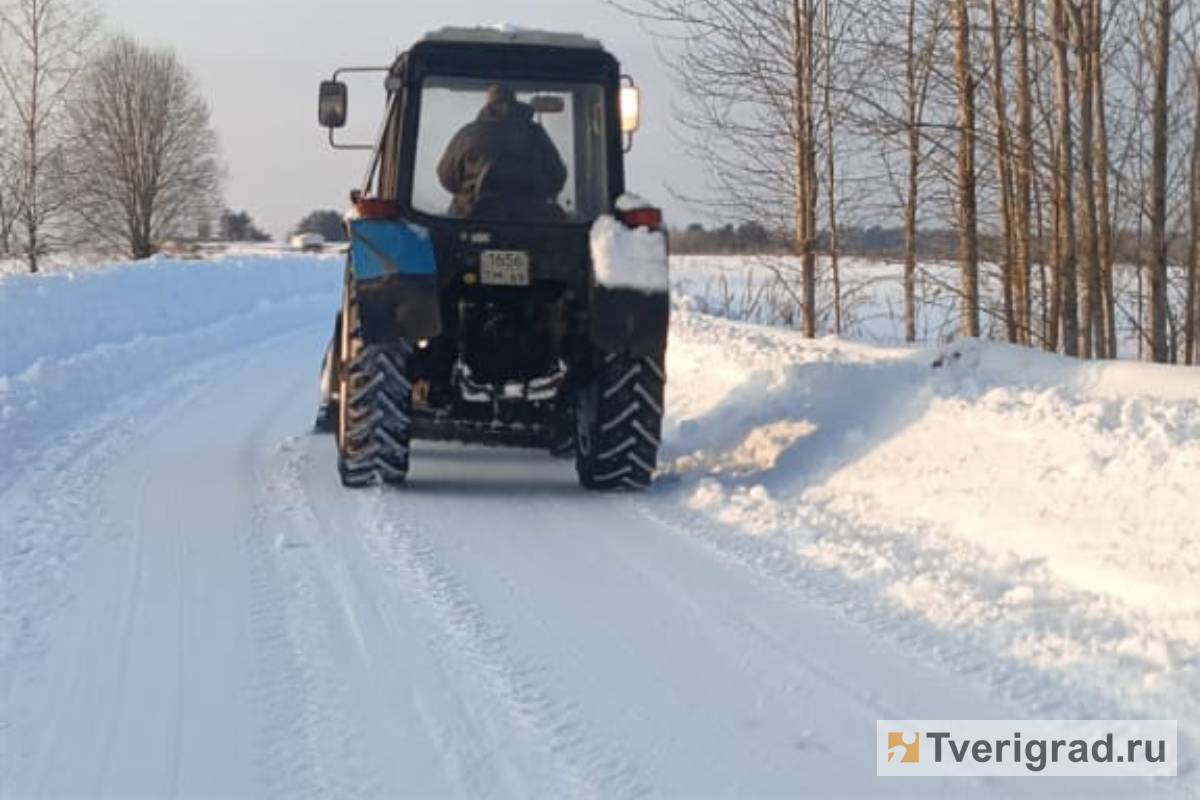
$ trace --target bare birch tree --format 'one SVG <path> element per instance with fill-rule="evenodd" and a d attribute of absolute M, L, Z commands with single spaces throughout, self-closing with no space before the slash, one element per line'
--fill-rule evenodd
<path fill-rule="evenodd" d="M 1095 125 L 1095 203 L 1098 227 L 1098 253 L 1103 299 L 1104 328 L 1107 352 L 1099 354 L 1111 359 L 1118 357 L 1118 333 L 1116 317 L 1112 214 L 1109 185 L 1110 160 L 1109 155 L 1107 92 L 1105 78 L 1105 54 L 1104 39 L 1105 17 L 1103 0 L 1085 0 L 1092 6 L 1094 58 L 1091 63 L 1093 114 Z"/>
<path fill-rule="evenodd" d="M 15 123 L 8 103 L 0 104 L 0 257 L 7 258 L 14 254 L 14 236 L 20 210 L 19 200 L 22 193 L 19 181 L 18 160 L 17 155 L 22 138 L 14 134 Z"/>
<path fill-rule="evenodd" d="M 917 310 L 915 292 L 916 268 L 916 230 L 919 200 L 921 149 L 921 132 L 920 125 L 923 116 L 925 93 L 928 83 L 920 81 L 917 57 L 917 0 L 909 0 L 906 18 L 905 57 L 905 122 L 907 142 L 907 170 L 903 214 L 904 242 L 904 297 L 905 341 L 912 344 L 916 339 Z"/>
<path fill-rule="evenodd" d="M 953 0 L 952 7 L 955 30 L 955 72 L 958 91 L 958 184 L 960 259 L 962 290 L 961 333 L 968 337 L 980 337 L 980 321 L 978 219 L 975 159 L 976 155 L 975 80 L 971 59 L 971 21 L 967 0 Z"/>
<path fill-rule="evenodd" d="M 700 199 L 711 211 L 788 232 L 801 267 L 798 291 L 791 280 L 782 281 L 801 308 L 801 331 L 808 336 L 817 335 L 816 254 L 820 172 L 820 97 L 816 73 L 821 63 L 818 38 L 821 27 L 817 0 L 630 0 L 615 5 L 647 23 L 677 50 L 668 65 L 683 97 L 676 105 L 676 118 L 689 153 L 709 169 L 710 195 Z"/>
<path fill-rule="evenodd" d="M 85 61 L 97 27 L 97 17 L 86 4 L 72 0 L 3 0 L 0 4 L 0 93 L 7 105 L 14 131 L 5 143 L 9 194 L 4 199 L 6 215 L 13 214 L 24 238 L 20 248 L 31 272 L 38 272 L 40 259 L 54 243 L 55 225 L 61 220 L 69 195 L 63 186 L 62 159 L 62 136 L 66 98 Z"/>
<path fill-rule="evenodd" d="M 1093 62 L 1100 55 L 1093 50 L 1095 21 L 1092 17 L 1093 8 L 1090 0 L 1064 0 L 1063 6 L 1068 15 L 1075 56 L 1076 91 L 1078 96 L 1079 122 L 1077 230 L 1082 236 L 1083 248 L 1081 294 L 1080 355 L 1089 359 L 1095 354 L 1103 356 L 1107 351 L 1104 336 L 1095 182 L 1094 91 Z"/>
<path fill-rule="evenodd" d="M 213 209 L 220 178 L 217 138 L 211 126 L 209 109 L 188 72 L 171 51 L 149 49 L 128 38 L 120 37 L 112 39 L 86 70 L 72 108 L 72 153 L 78 179 L 75 184 L 78 215 L 97 240 L 120 249 L 135 259 L 151 256 L 164 238 L 196 229 L 196 221 Z"/>
<path fill-rule="evenodd" d="M 1200 364 L 1200 348 L 1197 341 L 1200 336 L 1200 262 L 1200 54 L 1194 50 L 1191 54 L 1191 76 L 1194 89 L 1192 149 L 1190 167 L 1190 229 L 1191 238 L 1187 270 L 1185 326 L 1185 364 Z"/>
<path fill-rule="evenodd" d="M 816 292 L 815 259 L 817 185 L 816 175 L 814 84 L 813 80 L 815 0 L 791 0 L 792 67 L 793 161 L 795 188 L 795 247 L 801 259 L 802 302 L 802 332 L 809 338 L 816 336 Z"/>
<path fill-rule="evenodd" d="M 1077 234 L 1073 180 L 1075 172 L 1069 49 L 1069 13 L 1067 5 L 1071 0 L 1053 0 L 1053 7 L 1050 14 L 1052 47 L 1055 73 L 1057 121 L 1057 133 L 1059 148 L 1056 169 L 1057 182 L 1055 193 L 1056 237 L 1059 243 L 1056 286 L 1061 298 L 1061 334 L 1063 350 L 1069 356 L 1079 355 L 1079 325 L 1077 279 Z"/>
<path fill-rule="evenodd" d="M 1031 304 L 1032 224 L 1032 195 L 1034 175 L 1034 148 L 1029 56 L 1029 18 L 1026 0 L 1011 0 L 1011 11 L 1015 41 L 1015 97 L 1017 116 L 1017 129 L 1014 147 L 1015 174 L 1013 207 L 1014 239 L 1013 264 L 1014 304 L 1018 342 L 1030 345 L 1033 325 Z"/>
<path fill-rule="evenodd" d="M 1001 19 L 998 0 L 988 0 L 991 61 L 991 90 L 992 94 L 996 149 L 996 162 L 1000 201 L 1000 219 L 1004 246 L 1001 267 L 1005 326 L 1010 342 L 1017 343 L 1019 339 L 1015 302 L 1014 286 L 1017 269 L 1015 265 L 1015 206 L 1012 157 L 1010 142 L 1011 138 L 1005 82 L 1003 51 L 1001 40 Z"/>
<path fill-rule="evenodd" d="M 1196 3 L 1177 0 L 694 0 L 622 0 L 658 34 L 683 89 L 683 136 L 712 172 L 716 191 L 708 207 L 734 221 L 758 223 L 793 242 L 788 285 L 805 334 L 815 334 L 832 308 L 831 328 L 840 329 L 839 302 L 816 306 L 816 242 L 828 241 L 836 276 L 851 276 L 855 267 L 837 257 L 861 240 L 856 232 L 897 223 L 902 229 L 904 339 L 916 340 L 923 288 L 958 302 L 962 335 L 994 335 L 1072 355 L 1105 358 L 1137 340 L 1161 359 L 1200 360 L 1200 279 L 1194 275 L 1200 215 L 1193 139 L 1200 141 L 1194 113 L 1200 90 L 1168 68 L 1193 52 Z M 943 259 L 950 253 L 946 232 L 956 237 L 960 272 L 956 287 L 941 283 L 932 269 L 919 287 L 919 258 Z"/>
<path fill-rule="evenodd" d="M 843 329 L 843 317 L 840 260 L 840 245 L 837 212 L 837 188 L 835 118 L 832 86 L 833 82 L 835 49 L 832 22 L 831 0 L 823 0 L 822 26 L 823 42 L 824 75 L 822 99 L 822 112 L 825 123 L 825 171 L 828 250 L 833 287 L 834 333 L 840 335 Z"/>
<path fill-rule="evenodd" d="M 1172 0 L 1153 0 L 1154 34 L 1151 67 L 1153 75 L 1151 178 L 1150 201 L 1151 247 L 1149 266 L 1150 298 L 1150 334 L 1151 356 L 1155 362 L 1166 363 L 1170 356 L 1167 337 L 1169 308 L 1168 303 L 1167 174 L 1169 153 L 1167 108 L 1170 65 Z"/>

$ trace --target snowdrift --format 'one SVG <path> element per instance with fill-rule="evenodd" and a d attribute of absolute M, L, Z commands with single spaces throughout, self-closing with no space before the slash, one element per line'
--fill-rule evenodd
<path fill-rule="evenodd" d="M 670 356 L 665 487 L 691 512 L 687 523 L 733 559 L 817 591 L 884 635 L 902 638 L 957 671 L 979 672 L 1043 714 L 1140 713 L 1195 720 L 1200 696 L 1200 552 L 1197 543 L 1196 481 L 1200 474 L 1200 370 L 1131 363 L 1088 364 L 995 343 L 969 341 L 934 349 L 878 348 L 831 339 L 807 342 L 793 334 L 682 311 L 675 316 Z"/>
<path fill-rule="evenodd" d="M 190 363 L 243 346 L 325 316 L 331 320 L 341 279 L 341 261 L 335 258 L 255 256 L 205 261 L 156 260 L 35 276 L 0 276 L 0 419 L 0 488 L 9 467 L 34 456 L 37 449 L 75 420 L 101 410 L 114 399 L 177 372 Z"/>

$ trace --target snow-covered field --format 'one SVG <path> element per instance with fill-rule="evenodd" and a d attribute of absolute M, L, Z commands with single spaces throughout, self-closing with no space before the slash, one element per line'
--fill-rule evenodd
<path fill-rule="evenodd" d="M 806 342 L 791 332 L 701 314 L 714 295 L 677 262 L 663 475 L 644 496 L 592 496 L 577 490 L 571 465 L 535 454 L 428 445 L 416 449 L 411 485 L 402 491 L 345 492 L 337 485 L 331 441 L 311 435 L 316 368 L 335 304 L 341 269 L 336 258 L 250 255 L 211 262 L 169 262 L 0 280 L 0 796 L 667 797 L 1200 796 L 1200 591 L 1195 494 L 1200 470 L 1200 372 L 1127 363 L 1087 365 L 975 341 L 916 351 L 831 339 Z M 885 780 L 874 777 L 876 718 L 1178 718 L 1183 736 L 1181 778 L 1151 781 L 1034 779 Z"/>
<path fill-rule="evenodd" d="M 800 322 L 798 296 L 800 261 L 792 256 L 679 256 L 673 260 L 672 284 L 679 298 L 693 309 L 731 319 L 797 328 Z M 844 256 L 840 262 L 842 309 L 841 333 L 847 338 L 877 344 L 896 345 L 904 342 L 903 263 Z M 918 263 L 915 272 L 916 342 L 933 345 L 954 339 L 958 335 L 961 303 L 960 269 L 956 263 L 932 261 Z M 1144 297 L 1144 286 L 1139 285 L 1139 268 L 1130 264 L 1118 264 L 1115 273 L 1116 320 L 1120 357 L 1135 360 L 1140 354 L 1138 321 Z M 981 307 L 984 338 L 1006 341 L 1000 266 L 984 261 L 980 266 Z M 817 258 L 817 293 L 818 331 L 837 331 L 831 264 L 826 257 Z M 1175 309 L 1185 308 L 1186 280 L 1183 270 L 1172 268 L 1168 289 Z M 1044 310 L 1039 269 L 1035 264 L 1033 311 L 1038 326 Z"/>

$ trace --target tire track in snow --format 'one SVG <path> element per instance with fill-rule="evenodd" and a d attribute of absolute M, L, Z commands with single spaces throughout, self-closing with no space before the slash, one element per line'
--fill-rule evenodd
<path fill-rule="evenodd" d="M 133 513 L 136 524 L 135 530 L 130 533 L 131 546 L 129 571 L 133 578 L 123 603 L 125 610 L 120 623 L 117 648 L 119 655 L 117 662 L 118 666 L 114 696 L 115 700 L 109 704 L 110 715 L 105 726 L 105 735 L 101 745 L 101 766 L 104 771 L 99 777 L 99 786 L 102 792 L 110 783 L 113 765 L 111 755 L 124 708 L 129 672 L 131 638 L 136 616 L 141 606 L 142 585 L 144 580 L 144 530 L 141 522 L 145 512 L 145 495 L 147 476 L 143 475 L 137 489 L 137 504 Z"/>
<path fill-rule="evenodd" d="M 593 739 L 577 706 L 556 701 L 542 687 L 539 666 L 525 662 L 511 652 L 505 632 L 491 622 L 460 581 L 438 560 L 436 548 L 414 525 L 394 521 L 403 514 L 403 496 L 377 489 L 364 511 L 372 549 L 412 602 L 426 608 L 445 637 L 428 644 L 443 651 L 448 662 L 456 666 L 460 676 L 480 683 L 495 707 L 479 710 L 494 717 L 497 707 L 516 731 L 524 733 L 532 747 L 551 759 L 561 785 L 524 790 L 524 794 L 581 797 L 645 797 L 653 794 L 630 761 L 608 744 Z"/>
<path fill-rule="evenodd" d="M 125 559 L 116 567 L 131 577 L 143 575 L 138 563 L 145 533 L 139 527 L 148 473 L 135 478 L 132 507 L 107 507 L 102 492 L 106 477 L 134 448 L 159 436 L 212 387 L 214 377 L 235 370 L 298 336 L 293 332 L 194 364 L 187 364 L 150 391 L 137 391 L 58 434 L 21 477 L 0 488 L 0 518 L 13 522 L 0 555 L 0 796 L 53 796 L 64 775 L 54 765 L 63 759 L 61 743 L 81 735 L 71 725 L 86 720 L 94 747 L 73 757 L 71 773 L 98 792 L 111 781 L 114 731 L 125 725 L 123 708 L 137 708 L 126 684 L 129 657 L 115 654 L 94 665 L 85 658 L 50 675 L 44 672 L 47 626 L 79 601 L 73 581 L 88 565 L 82 558 L 108 553 Z M 276 646 L 263 645 L 260 654 L 269 667 L 247 678 L 250 703 L 276 717 L 297 706 L 295 665 L 288 660 L 289 644 L 281 623 L 282 593 L 273 592 L 276 575 L 255 566 L 254 524 L 245 532 L 248 575 L 260 577 L 249 593 L 247 615 L 256 643 L 276 641 Z M 138 600 L 136 579 L 112 596 L 116 609 L 98 608 L 90 624 L 59 644 L 87 655 L 89 642 L 104 642 L 105 650 L 125 652 L 131 617 L 168 599 Z M 263 753 L 273 749 L 301 755 L 284 760 L 262 756 L 264 784 L 284 787 L 278 796 L 316 796 L 303 753 L 304 725 L 261 736 Z M 164 781 L 153 793 L 168 793 L 172 781 L 183 779 L 184 729 L 183 672 L 192 656 L 181 650 L 163 661 L 175 673 L 174 736 L 168 730 L 161 757 Z M 297 387 L 283 389 L 250 425 L 244 448 L 254 458 L 267 446 L 281 400 Z M 190 555 L 177 548 L 156 567 L 160 585 L 166 568 L 179 604 L 184 604 Z M 177 629 L 183 636 L 187 622 L 176 609 Z M 43 694 L 47 685 L 58 687 L 56 701 Z"/>
<path fill-rule="evenodd" d="M 286 596 L 291 593 L 307 595 L 306 584 L 286 576 L 287 571 L 280 562 L 281 549 L 291 547 L 280 532 L 285 527 L 304 531 L 308 523 L 286 502 L 290 445 L 286 440 L 256 470 L 257 497 L 251 511 L 251 526 L 245 538 L 253 600 L 249 616 L 257 658 L 250 689 L 263 716 L 258 723 L 260 769 L 272 796 L 332 796 L 336 794 L 321 766 L 316 733 L 321 723 L 330 719 L 330 712 L 318 703 L 311 688 L 317 679 L 301 645 Z"/>
<path fill-rule="evenodd" d="M 368 736 L 355 712 L 357 705 L 349 676 L 340 672 L 338 659 L 344 652 L 340 629 L 328 611 L 335 600 L 326 577 L 327 555 L 320 543 L 327 533 L 305 496 L 302 477 L 306 461 L 305 438 L 290 432 L 288 411 L 300 403 L 307 409 L 308 374 L 277 392 L 279 403 L 264 405 L 256 433 L 244 445 L 244 460 L 251 461 L 255 492 L 246 546 L 252 564 L 254 639 L 260 650 L 252 690 L 264 715 L 260 734 L 263 762 L 260 766 L 273 796 L 386 797 L 385 783 L 369 757 Z"/>
<path fill-rule="evenodd" d="M 40 786 L 49 776 L 44 768 L 66 720 L 59 715 L 48 725 L 29 718 L 35 710 L 26 708 L 26 687 L 43 679 L 39 667 L 47 645 L 44 639 L 47 620 L 70 602 L 69 583 L 82 551 L 95 536 L 113 536 L 111 519 L 96 517 L 101 479 L 129 449 L 139 432 L 139 419 L 162 407 L 164 396 L 183 403 L 202 389 L 217 362 L 213 362 L 168 379 L 153 392 L 133 396 L 65 429 L 44 445 L 37 458 L 0 477 L 0 517 L 12 520 L 0 553 L 0 795 L 11 796 L 14 775 Z M 68 677 L 69 693 L 82 703 L 95 701 L 85 696 L 81 671 Z M 80 760 L 103 770 L 94 755 Z M 28 736 L 31 728 L 45 735 Z"/>

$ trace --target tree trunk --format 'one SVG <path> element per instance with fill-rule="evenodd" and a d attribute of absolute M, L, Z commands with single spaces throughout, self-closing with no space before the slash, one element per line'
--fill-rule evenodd
<path fill-rule="evenodd" d="M 1082 284 L 1083 316 L 1080 333 L 1080 354 L 1087 359 L 1097 355 L 1103 358 L 1108 352 L 1103 321 L 1103 300 L 1101 287 L 1095 181 L 1095 164 L 1093 70 L 1099 54 L 1093 51 L 1094 37 L 1093 29 L 1099 22 L 1093 18 L 1092 0 L 1085 0 L 1078 6 L 1067 0 L 1071 16 L 1071 27 L 1074 37 L 1077 67 L 1076 72 L 1080 111 L 1079 176 L 1080 187 L 1079 224 L 1085 249 L 1082 267 Z"/>
<path fill-rule="evenodd" d="M 1152 109 L 1152 173 L 1150 205 L 1151 229 L 1151 250 L 1149 267 L 1150 299 L 1151 354 L 1154 361 L 1165 364 L 1170 358 L 1167 333 L 1169 308 L 1167 278 L 1168 255 L 1167 226 L 1168 98 L 1172 0 L 1155 0 L 1155 34 L 1152 64 L 1154 85 Z"/>
<path fill-rule="evenodd" d="M 1054 335 L 1057 330 L 1057 321 L 1051 317 L 1051 294 L 1047 266 L 1047 256 L 1044 251 L 1046 239 L 1045 235 L 1044 208 L 1040 183 L 1033 183 L 1037 232 L 1037 240 L 1040 244 L 1038 262 L 1038 273 L 1040 290 L 1040 328 L 1043 348 L 1052 352 L 1058 348 Z"/>
<path fill-rule="evenodd" d="M 39 258 L 42 245 L 39 237 L 40 229 L 40 187 L 39 163 L 41 156 L 39 147 L 41 83 L 43 65 L 40 51 L 42 27 L 40 21 L 40 10 L 36 2 L 32 8 L 32 19 L 36 20 L 29 29 L 30 75 L 28 117 L 26 124 L 26 140 L 28 148 L 27 179 L 24 202 L 24 210 L 26 233 L 26 252 L 28 268 L 31 274 L 39 272 Z"/>
<path fill-rule="evenodd" d="M 981 335 L 978 271 L 978 224 L 975 159 L 976 134 L 975 123 L 975 84 L 970 55 L 971 28 L 967 0 L 953 0 L 952 10 L 954 14 L 956 34 L 955 55 L 955 69 L 958 92 L 958 126 L 959 130 L 958 177 L 960 232 L 959 258 L 961 269 L 961 334 L 967 337 L 977 338 Z"/>
<path fill-rule="evenodd" d="M 1048 324 L 1046 330 L 1048 349 L 1053 352 L 1058 352 L 1062 340 L 1063 320 L 1063 257 L 1064 247 L 1062 202 L 1059 175 L 1061 169 L 1061 154 L 1056 154 L 1053 160 L 1054 185 L 1050 192 L 1052 236 L 1050 238 L 1050 286 L 1048 290 L 1050 301 L 1050 310 L 1047 320 Z"/>
<path fill-rule="evenodd" d="M 795 190 L 795 244 L 802 261 L 801 270 L 802 335 L 813 339 L 816 334 L 815 225 L 816 216 L 815 151 L 813 135 L 812 26 L 811 0 L 792 0 L 793 21 L 794 144 Z"/>
<path fill-rule="evenodd" d="M 1004 248 L 1001 265 L 1003 300 L 1007 336 L 1010 343 L 1019 342 L 1018 326 L 1014 306 L 1015 245 L 1013 184 L 1008 122 L 1008 112 L 1004 84 L 1003 53 L 1001 45 L 998 0 L 989 0 L 990 38 L 992 61 L 992 94 L 995 119 L 997 152 L 996 159 L 1000 193 L 1001 219 Z"/>
<path fill-rule="evenodd" d="M 916 336 L 917 308 L 915 298 L 916 250 L 916 224 L 919 195 L 919 159 L 920 133 L 914 125 L 909 128 L 907 193 L 904 211 L 904 246 L 905 250 L 904 271 L 905 341 L 909 343 L 915 342 Z"/>
<path fill-rule="evenodd" d="M 1115 296 L 1112 216 L 1109 187 L 1109 171 L 1110 167 L 1107 122 L 1107 108 L 1103 61 L 1103 0 L 1090 0 L 1093 5 L 1094 35 L 1093 48 L 1094 56 L 1091 66 L 1095 129 L 1095 148 L 1096 204 L 1099 237 L 1098 250 L 1103 306 L 1104 326 L 1107 351 L 1101 355 L 1114 359 L 1118 357 L 1118 343 Z"/>
<path fill-rule="evenodd" d="M 1015 145 L 1016 167 L 1014 214 L 1015 232 L 1013 265 L 1014 277 L 1014 298 L 1019 342 L 1030 345 L 1032 326 L 1032 315 L 1030 295 L 1031 274 L 1031 186 L 1033 171 L 1033 144 L 1029 63 L 1029 53 L 1026 0 L 1012 0 L 1011 6 L 1016 44 L 1015 82 L 1017 117 L 1017 133 Z"/>
<path fill-rule="evenodd" d="M 916 225 L 919 197 L 919 180 L 921 133 L 918 123 L 919 101 L 916 67 L 916 0 L 909 0 L 906 37 L 906 92 L 907 107 L 906 119 L 908 143 L 907 148 L 907 182 L 904 209 L 904 292 L 905 342 L 915 343 L 917 310 L 915 297 L 916 247 Z"/>
<path fill-rule="evenodd" d="M 1056 202 L 1056 235 L 1058 239 L 1057 286 L 1061 299 L 1061 336 L 1063 352 L 1069 356 L 1077 356 L 1079 352 L 1079 322 L 1076 272 L 1077 266 L 1075 216 L 1073 189 L 1074 168 L 1069 55 L 1067 45 L 1067 21 L 1066 0 L 1055 0 L 1051 14 L 1052 28 L 1052 50 L 1054 58 L 1056 83 L 1057 133 L 1059 152 L 1056 174 L 1057 179 Z"/>
<path fill-rule="evenodd" d="M 805 15 L 804 40 L 804 68 L 803 75 L 805 86 L 804 95 L 806 99 L 805 117 L 806 123 L 805 138 L 807 189 L 806 215 L 807 245 L 804 262 L 804 270 L 806 274 L 805 297 L 808 310 L 808 337 L 815 337 L 817 328 L 816 283 L 816 250 L 818 194 L 819 190 L 816 137 L 817 133 L 815 107 L 815 34 L 816 0 L 804 0 Z"/>
<path fill-rule="evenodd" d="M 833 42 L 831 34 L 831 0 L 825 0 L 823 7 L 823 22 L 825 69 L 825 77 L 823 93 L 823 108 L 826 125 L 826 165 L 828 239 L 832 273 L 835 333 L 840 336 L 842 332 L 842 305 L 839 254 L 839 235 L 837 222 L 835 145 L 831 89 L 833 69 Z"/>
<path fill-rule="evenodd" d="M 1194 127 L 1193 132 L 1190 183 L 1190 206 L 1191 240 L 1187 285 L 1187 301 L 1185 341 L 1185 364 L 1200 364 L 1200 353 L 1197 346 L 1197 339 L 1200 333 L 1197 329 L 1200 324 L 1200 298 L 1197 285 L 1200 280 L 1200 59 L 1194 58 L 1192 68 L 1195 91 Z"/>
<path fill-rule="evenodd" d="M 1040 323 L 1041 345 L 1047 352 L 1057 352 L 1059 347 L 1059 333 L 1061 326 L 1061 295 L 1057 271 L 1059 262 L 1059 219 L 1057 195 L 1060 152 L 1054 122 L 1055 110 L 1043 95 L 1043 87 L 1052 75 L 1052 57 L 1047 55 L 1048 37 L 1040 35 L 1045 25 L 1040 18 L 1043 5 L 1035 1 L 1026 5 L 1027 17 L 1026 33 L 1038 33 L 1029 40 L 1032 64 L 1030 87 L 1031 114 L 1035 109 L 1045 130 L 1048 175 L 1044 177 L 1040 170 L 1040 162 L 1031 156 L 1031 182 L 1034 198 L 1037 232 L 1037 259 L 1040 294 Z"/>

